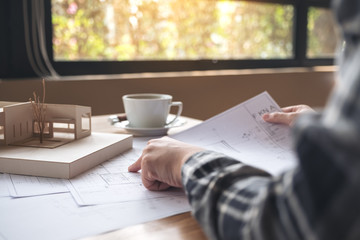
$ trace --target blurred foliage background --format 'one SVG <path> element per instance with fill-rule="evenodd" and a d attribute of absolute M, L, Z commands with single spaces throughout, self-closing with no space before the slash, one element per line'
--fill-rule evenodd
<path fill-rule="evenodd" d="M 75 61 L 84 60 L 134 61 L 139 60 L 185 60 L 208 59 L 220 60 L 227 59 L 285 59 L 293 57 L 293 47 L 294 7 L 290 5 L 240 1 L 190 0 L 52 0 L 53 46 L 55 60 Z M 330 11 L 318 8 L 310 8 L 308 18 L 308 57 L 333 57 L 336 41 L 334 34 L 334 25 Z"/>

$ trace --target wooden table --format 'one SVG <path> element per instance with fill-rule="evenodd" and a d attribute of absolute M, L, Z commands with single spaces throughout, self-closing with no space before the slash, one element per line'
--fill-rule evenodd
<path fill-rule="evenodd" d="M 164 239 L 181 240 L 205 240 L 206 237 L 199 225 L 189 212 L 180 214 L 162 219 L 128 227 L 112 232 L 104 234 L 83 239 L 84 240 L 110 240 L 115 239 L 138 240 L 160 240 Z M 92 131 L 97 132 L 126 133 L 124 129 L 112 127 L 107 121 L 109 115 L 101 116 L 92 117 Z M 183 126 L 174 128 L 169 130 L 168 134 L 170 135 L 183 130 L 200 123 L 200 120 L 189 118 L 185 118 L 187 123 Z"/>

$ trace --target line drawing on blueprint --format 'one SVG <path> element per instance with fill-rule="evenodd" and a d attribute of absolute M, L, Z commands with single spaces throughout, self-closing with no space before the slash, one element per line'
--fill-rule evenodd
<path fill-rule="evenodd" d="M 232 157 L 242 162 L 264 169 L 275 175 L 279 174 L 285 170 L 295 166 L 296 160 L 292 151 L 291 146 L 290 128 L 284 125 L 267 123 L 262 119 L 262 115 L 267 112 L 281 111 L 281 109 L 267 92 L 261 94 L 203 122 L 203 123 L 178 134 L 172 135 L 176 139 L 203 147 L 207 149 L 223 153 Z"/>
<path fill-rule="evenodd" d="M 267 95 L 262 95 L 264 105 L 259 100 L 261 99 L 256 99 L 250 100 L 243 106 L 253 118 L 259 127 L 263 129 L 268 135 L 270 140 L 274 142 L 277 146 L 288 151 L 291 146 L 290 142 L 291 143 L 289 135 L 290 135 L 290 131 L 288 127 L 280 124 L 275 124 L 266 122 L 262 119 L 262 115 L 266 113 L 270 113 L 275 112 L 282 111 L 280 107 Z"/>
<path fill-rule="evenodd" d="M 133 148 L 133 149 L 114 158 L 104 163 L 95 170 L 94 169 L 73 179 L 65 180 L 68 188 L 76 201 L 80 205 L 91 205 L 123 202 L 147 200 L 159 198 L 180 197 L 184 197 L 185 195 L 181 189 L 170 189 L 167 191 L 163 191 L 157 192 L 148 190 L 143 186 L 141 178 L 141 172 L 128 172 L 127 168 L 131 164 L 142 154 L 142 148 Z"/>

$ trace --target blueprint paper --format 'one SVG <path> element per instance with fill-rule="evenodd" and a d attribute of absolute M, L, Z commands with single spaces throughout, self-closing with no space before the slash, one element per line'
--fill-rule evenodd
<path fill-rule="evenodd" d="M 189 211 L 190 209 L 186 198 L 163 198 L 122 203 L 80 207 L 75 203 L 72 196 L 68 193 L 45 195 L 26 198 L 18 198 L 14 199 L 3 197 L 0 198 L 0 239 L 13 240 L 35 239 L 38 240 L 58 240 L 77 239 L 95 235 L 129 226 L 146 222 Z"/>
<path fill-rule="evenodd" d="M 162 197 L 147 197 L 133 201 L 123 201 L 121 198 L 119 202 L 103 204 L 79 207 L 79 204 L 75 201 L 75 197 L 69 193 L 63 193 L 43 195 L 36 196 L 36 191 L 41 185 L 36 185 L 36 181 L 33 181 L 32 185 L 27 185 L 27 189 L 23 190 L 35 195 L 33 197 L 21 198 L 0 197 L 0 239 L 35 239 L 39 240 L 76 239 L 87 237 L 122 228 L 190 211 L 190 207 L 187 199 L 185 195 L 182 191 L 168 192 L 164 191 Z M 99 177 L 104 177 L 108 182 L 113 184 L 123 178 L 119 173 L 126 175 L 123 171 L 129 164 L 134 162 L 140 155 L 149 138 L 136 138 L 134 141 L 134 149 L 100 165 L 90 170 L 87 174 L 92 174 Z M 138 177 L 127 177 L 128 181 L 140 182 Z M 96 181 L 90 182 L 86 183 L 93 187 L 96 187 Z M 102 199 L 102 195 L 99 196 L 93 195 L 95 200 Z M 79 182 L 84 184 L 90 179 L 86 178 Z M 151 192 L 142 187 L 142 191 Z M 0 178 L 0 183 L 4 182 Z M 139 173 L 134 174 L 139 176 Z"/>
<path fill-rule="evenodd" d="M 184 197 L 185 195 L 182 189 L 171 189 L 164 191 L 148 191 L 142 184 L 141 173 L 137 172 L 137 173 L 128 172 L 128 166 L 138 159 L 144 146 L 139 147 L 135 147 L 131 150 L 118 156 L 108 161 L 101 165 L 95 170 L 90 171 L 70 180 L 65 180 L 68 188 L 76 201 L 80 206 L 87 205 L 106 204 L 111 203 L 146 200 L 159 198 L 180 197 Z"/>
<path fill-rule="evenodd" d="M 5 176 L 6 185 L 8 186 L 9 192 L 11 197 L 26 197 L 40 195 L 68 192 L 69 191 L 66 186 L 61 179 L 42 177 L 30 176 L 22 175 L 8 174 L 4 174 Z"/>
<path fill-rule="evenodd" d="M 289 127 L 281 124 L 274 124 L 263 121 L 261 116 L 265 113 L 282 110 L 266 91 L 260 94 L 194 127 L 172 136 L 174 138 L 189 143 L 204 147 L 204 148 L 224 153 L 242 162 L 265 170 L 274 175 L 277 175 L 296 166 L 297 162 L 296 158 L 292 150 L 292 140 Z"/>

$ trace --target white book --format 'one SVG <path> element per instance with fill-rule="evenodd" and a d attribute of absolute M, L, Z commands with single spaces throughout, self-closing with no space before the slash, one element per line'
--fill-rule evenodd
<path fill-rule="evenodd" d="M 70 179 L 92 168 L 105 161 L 110 159 L 127 150 L 132 148 L 132 143 L 133 139 L 132 135 L 122 134 L 96 133 L 93 132 L 90 136 L 68 143 L 53 149 L 18 146 L 0 146 L 0 172 L 7 173 L 59 178 Z"/>

